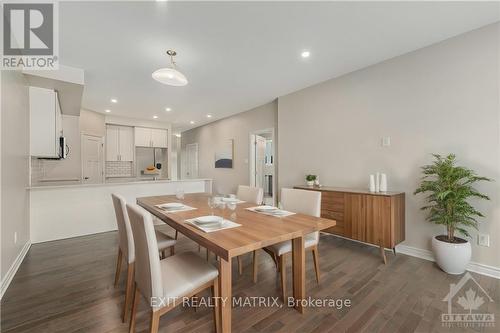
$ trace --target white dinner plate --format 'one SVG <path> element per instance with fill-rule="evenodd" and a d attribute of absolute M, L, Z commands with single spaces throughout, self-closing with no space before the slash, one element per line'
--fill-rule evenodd
<path fill-rule="evenodd" d="M 194 222 L 199 225 L 211 225 L 215 225 L 219 224 L 220 225 L 223 220 L 221 217 L 217 216 L 213 216 L 209 215 L 210 216 L 204 216 L 193 219 Z"/>
<path fill-rule="evenodd" d="M 167 203 L 163 204 L 157 206 L 168 210 L 169 209 L 180 209 L 184 207 L 185 206 L 181 203 Z"/>
<path fill-rule="evenodd" d="M 229 203 L 236 203 L 240 201 L 239 199 L 235 198 L 222 198 L 222 201 Z"/>
<path fill-rule="evenodd" d="M 260 212 L 270 212 L 278 210 L 278 208 L 272 206 L 268 206 L 264 205 L 265 206 L 260 206 L 254 209 L 257 211 Z"/>

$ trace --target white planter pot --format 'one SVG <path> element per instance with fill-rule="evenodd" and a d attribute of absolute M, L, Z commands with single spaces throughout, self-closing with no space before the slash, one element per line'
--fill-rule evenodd
<path fill-rule="evenodd" d="M 432 242 L 432 246 L 434 255 L 437 263 L 440 268 L 447 273 L 452 274 L 461 274 L 465 272 L 467 266 L 470 261 L 471 257 L 471 244 L 467 241 L 464 243 L 450 243 L 439 240 L 433 237 Z"/>
<path fill-rule="evenodd" d="M 307 186 L 314 186 L 314 181 L 306 181 Z"/>

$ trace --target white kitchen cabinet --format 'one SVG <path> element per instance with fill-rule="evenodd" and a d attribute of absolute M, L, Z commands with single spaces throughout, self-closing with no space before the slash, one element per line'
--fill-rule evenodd
<path fill-rule="evenodd" d="M 106 130 L 106 161 L 134 161 L 134 132 L 132 127 L 124 126 L 111 125 L 107 125 Z"/>
<path fill-rule="evenodd" d="M 162 148 L 167 148 L 168 140 L 167 134 L 167 130 L 163 129 L 152 129 L 152 141 L 153 147 Z"/>
<path fill-rule="evenodd" d="M 150 128 L 139 127 L 135 127 L 135 146 L 142 147 L 168 148 L 168 132 L 166 129 Z"/>
<path fill-rule="evenodd" d="M 134 131 L 133 127 L 123 126 L 119 126 L 119 147 L 120 161 L 134 161 Z"/>
<path fill-rule="evenodd" d="M 135 146 L 144 147 L 150 147 L 152 146 L 151 137 L 151 128 L 137 127 L 135 127 Z"/>
<path fill-rule="evenodd" d="M 48 158 L 59 158 L 60 150 L 59 138 L 63 135 L 62 126 L 62 116 L 58 98 L 57 92 L 53 90 L 36 87 L 29 87 L 30 119 L 30 155 L 35 157 Z"/>

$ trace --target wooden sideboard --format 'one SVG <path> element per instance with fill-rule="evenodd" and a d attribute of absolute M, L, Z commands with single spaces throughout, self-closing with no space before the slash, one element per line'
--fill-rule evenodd
<path fill-rule="evenodd" d="M 295 188 L 308 190 L 319 191 L 322 193 L 321 205 L 321 217 L 332 219 L 337 221 L 336 226 L 324 231 L 344 237 L 359 241 L 376 245 L 380 247 L 380 252 L 385 264 L 386 260 L 384 248 L 391 248 L 395 253 L 395 246 L 405 239 L 405 192 L 387 192 L 373 193 L 368 191 L 331 187 L 319 187 L 295 186 Z"/>

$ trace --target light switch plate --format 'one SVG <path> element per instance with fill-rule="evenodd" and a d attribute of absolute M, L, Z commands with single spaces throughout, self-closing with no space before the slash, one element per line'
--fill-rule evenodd
<path fill-rule="evenodd" d="M 382 145 L 383 147 L 387 147 L 391 146 L 391 137 L 383 137 L 382 140 Z"/>
<path fill-rule="evenodd" d="M 490 239 L 488 234 L 478 234 L 478 245 L 480 246 L 489 247 L 490 245 Z"/>

